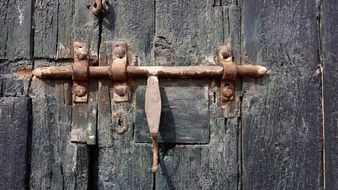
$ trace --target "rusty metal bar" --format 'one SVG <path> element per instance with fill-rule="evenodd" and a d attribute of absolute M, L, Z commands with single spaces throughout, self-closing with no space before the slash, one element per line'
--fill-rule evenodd
<path fill-rule="evenodd" d="M 156 76 L 160 78 L 220 78 L 224 75 L 224 70 L 223 66 L 128 66 L 126 71 L 129 78 L 146 78 L 149 76 Z M 73 74 L 73 70 L 72 66 L 61 66 L 59 67 L 43 67 L 34 69 L 33 73 L 36 77 L 44 79 L 65 79 L 72 78 Z M 265 67 L 256 65 L 237 65 L 237 75 L 244 77 L 260 77 L 266 74 L 267 70 Z M 100 79 L 109 78 L 110 66 L 90 66 L 89 69 L 88 77 L 94 79 Z"/>

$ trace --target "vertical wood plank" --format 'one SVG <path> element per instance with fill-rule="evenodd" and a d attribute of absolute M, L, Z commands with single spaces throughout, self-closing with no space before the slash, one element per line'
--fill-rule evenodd
<path fill-rule="evenodd" d="M 320 139 L 321 129 L 321 81 L 318 58 L 317 8 L 316 1 L 260 1 L 244 0 L 242 10 L 242 54 L 244 58 L 265 66 L 271 71 L 269 76 L 256 80 L 244 80 L 243 88 L 242 115 L 242 133 L 243 137 L 242 152 L 243 168 L 242 189 L 320 189 L 322 172 L 321 163 L 321 143 Z"/>
<path fill-rule="evenodd" d="M 44 81 L 34 78 L 32 81 L 30 95 L 32 99 L 32 134 L 31 157 L 30 189 L 51 189 L 57 186 L 62 187 L 63 185 L 63 180 L 59 180 L 61 175 L 62 165 L 60 161 L 60 157 L 63 153 L 58 151 L 61 149 L 60 144 L 63 140 L 67 139 L 67 133 L 65 137 L 60 136 L 57 123 L 60 105 L 58 103 L 58 98 L 55 87 L 55 84 L 49 81 Z M 39 62 L 35 62 L 36 66 L 40 64 Z"/>
<path fill-rule="evenodd" d="M 0 59 L 27 59 L 31 58 L 31 53 L 32 49 L 31 45 L 32 37 L 32 0 L 15 0 L 17 1 L 10 0 L 6 0 L 1 2 L 0 9 L 0 24 L 2 28 L 0 32 Z"/>
<path fill-rule="evenodd" d="M 320 34 L 321 46 L 321 58 L 323 65 L 323 88 L 324 110 L 324 134 L 323 138 L 324 142 L 324 181 L 324 185 L 325 189 L 336 189 L 338 186 L 338 166 L 337 162 L 338 158 L 338 132 L 337 128 L 338 114 L 337 110 L 338 100 L 338 89 L 337 85 L 338 77 L 338 69 L 337 65 L 338 57 L 338 20 L 333 18 L 338 17 L 338 12 L 337 1 L 333 0 L 328 1 L 321 1 L 321 9 L 320 22 L 321 30 Z"/>
<path fill-rule="evenodd" d="M 88 183 L 90 174 L 89 167 L 90 163 L 89 150 L 88 146 L 84 144 L 78 144 L 70 142 L 70 132 L 74 126 L 80 126 L 83 131 L 87 135 L 85 141 L 89 144 L 96 144 L 96 133 L 97 101 L 96 97 L 97 85 L 96 81 L 89 81 L 89 103 L 85 105 L 72 105 L 71 94 L 71 83 L 60 84 L 56 81 L 42 81 L 34 79 L 31 85 L 32 92 L 30 94 L 33 98 L 33 129 L 32 160 L 31 189 L 55 189 L 59 188 L 72 189 L 85 189 L 96 186 Z M 35 67 L 44 66 L 50 66 L 56 63 L 53 60 L 61 59 L 62 64 L 72 64 L 73 54 L 73 42 L 78 41 L 90 44 L 90 51 L 97 54 L 99 39 L 99 20 L 89 11 L 87 7 L 93 1 L 89 0 L 84 0 L 68 1 L 64 0 L 50 1 L 42 1 L 36 0 L 34 4 L 34 58 L 50 61 L 35 61 Z M 85 113 L 86 117 L 75 117 L 80 111 Z"/>
<path fill-rule="evenodd" d="M 77 21 L 74 19 L 75 5 L 74 1 L 59 0 L 55 1 L 46 0 L 38 0 L 34 2 L 34 14 L 33 18 L 34 24 L 34 58 L 73 58 L 73 49 L 72 47 L 74 35 L 74 23 Z"/>
<path fill-rule="evenodd" d="M 0 100 L 0 153 L 1 157 L 0 166 L 0 185 L 2 189 L 28 189 L 29 171 L 29 148 L 30 128 L 31 106 L 31 102 L 30 98 L 26 97 L 9 97 L 3 98 L 3 96 Z"/>
<path fill-rule="evenodd" d="M 99 96 L 103 98 L 99 100 L 98 140 L 100 149 L 99 150 L 98 166 L 99 170 L 99 189 L 151 189 L 152 185 L 152 175 L 150 170 L 151 162 L 151 146 L 144 144 L 135 144 L 133 139 L 134 108 L 132 103 L 134 99 L 133 94 L 129 94 L 132 98 L 129 103 L 121 103 L 115 104 L 111 98 L 112 97 L 111 91 L 112 83 L 108 81 L 101 81 Z M 100 65 L 109 65 L 109 60 L 112 60 L 112 42 L 118 40 L 126 40 L 128 43 L 128 49 L 131 58 L 129 64 L 140 65 L 145 65 L 150 63 L 151 59 L 151 52 L 154 29 L 154 0 L 149 0 L 143 1 L 139 0 L 115 1 L 109 0 L 109 11 L 102 21 L 102 29 L 100 53 Z M 126 114 L 129 130 L 123 134 L 118 134 L 117 131 L 123 123 L 120 113 Z M 104 105 L 109 102 L 110 105 Z M 110 119 L 105 118 L 108 115 Z"/>
<path fill-rule="evenodd" d="M 186 65 L 209 65 L 214 63 L 213 61 L 216 47 L 224 42 L 224 32 L 222 6 L 214 6 L 214 1 L 210 0 L 204 1 L 180 1 L 176 0 L 171 2 L 160 0 L 156 2 L 156 22 L 154 48 L 154 54 L 155 60 L 154 64 L 161 65 Z"/>
<path fill-rule="evenodd" d="M 224 1 L 166 1 L 158 0 L 156 3 L 156 19 L 154 57 L 154 64 L 159 65 L 212 65 L 216 64 L 214 59 L 217 47 L 227 41 L 231 43 L 234 50 L 234 54 L 238 55 L 239 50 L 240 20 L 239 7 L 237 7 L 236 2 Z M 206 145 L 190 145 L 160 144 L 160 169 L 156 176 L 156 189 L 238 189 L 239 174 L 238 157 L 238 121 L 239 113 L 238 108 L 228 109 L 223 110 L 219 108 L 217 83 L 209 86 L 210 135 L 210 143 Z M 190 101 L 185 103 L 189 105 Z"/>

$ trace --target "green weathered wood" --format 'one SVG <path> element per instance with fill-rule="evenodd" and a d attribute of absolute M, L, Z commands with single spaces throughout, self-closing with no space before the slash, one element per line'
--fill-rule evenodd
<path fill-rule="evenodd" d="M 235 55 L 238 55 L 239 49 L 239 42 L 240 29 L 238 25 L 240 22 L 240 11 L 235 2 L 213 1 L 161 1 L 156 1 L 156 12 L 155 45 L 154 54 L 155 64 L 164 65 L 216 65 L 215 60 L 216 48 L 226 42 L 231 42 Z M 160 169 L 156 176 L 156 189 L 235 189 L 239 188 L 239 170 L 238 147 L 238 119 L 239 115 L 238 108 L 231 105 L 225 107 L 224 110 L 220 109 L 219 95 L 217 86 L 218 80 L 216 84 L 210 85 L 208 94 L 209 98 L 210 126 L 210 142 L 206 145 L 188 145 L 160 144 Z"/>
<path fill-rule="evenodd" d="M 154 42 L 154 50 L 155 64 L 160 65 L 207 65 L 214 64 L 214 56 L 217 46 L 222 44 L 227 37 L 224 32 L 224 21 L 222 11 L 223 7 L 219 6 L 214 6 L 214 0 L 202 1 L 174 1 L 170 2 L 163 0 L 158 0 L 156 3 L 156 22 Z"/>
<path fill-rule="evenodd" d="M 97 131 L 98 147 L 100 148 L 104 148 L 111 147 L 113 144 L 113 133 L 111 111 L 111 101 L 110 90 L 113 86 L 113 82 L 112 81 L 108 79 L 109 80 L 99 80 L 98 85 L 98 106 Z M 108 57 L 111 58 L 112 54 L 111 43 L 110 43 L 105 42 L 100 44 L 100 56 L 99 65 L 101 66 L 105 66 L 109 65 Z"/>
<path fill-rule="evenodd" d="M 214 115 L 210 124 L 210 143 L 202 146 L 196 145 L 177 145 L 173 144 L 163 145 L 161 148 L 160 161 L 161 169 L 156 177 L 156 189 L 238 189 L 239 169 L 239 162 L 237 154 L 238 132 L 238 118 L 233 118 L 227 119 L 223 117 L 218 117 Z M 217 104 L 213 104 L 211 107 L 211 111 L 216 111 Z"/>
<path fill-rule="evenodd" d="M 97 97 L 96 99 L 97 91 L 97 81 L 91 81 L 89 82 L 88 83 L 88 102 L 86 103 L 76 103 L 73 105 L 72 118 L 72 122 L 71 141 L 74 142 L 81 143 L 85 143 L 91 145 L 95 145 L 96 143 L 96 137 L 97 115 Z"/>
<path fill-rule="evenodd" d="M 160 83 L 160 88 L 162 103 L 162 110 L 158 137 L 160 142 L 173 143 L 191 143 L 202 144 L 209 143 L 209 122 L 210 124 L 209 114 L 208 81 L 196 81 L 188 80 L 182 81 L 162 80 Z M 151 142 L 151 137 L 145 113 L 145 83 L 138 83 L 135 91 L 136 99 L 135 137 L 135 142 Z"/>
<path fill-rule="evenodd" d="M 34 58 L 73 58 L 74 26 L 75 22 L 77 22 L 74 17 L 75 7 L 74 1 L 69 1 L 63 0 L 53 1 L 37 0 L 34 4 L 34 15 L 33 19 L 34 23 Z"/>
<path fill-rule="evenodd" d="M 151 56 L 151 51 L 153 47 L 154 29 L 155 22 L 154 21 L 154 0 L 135 0 L 117 1 L 109 0 L 109 12 L 104 18 L 102 22 L 102 43 L 108 43 L 108 46 L 112 41 L 121 40 L 126 40 L 128 43 L 129 49 L 133 58 L 130 64 L 134 64 L 136 65 L 141 64 L 143 65 L 150 64 Z"/>
<path fill-rule="evenodd" d="M 32 46 L 31 48 L 32 34 L 32 0 L 20 0 L 14 1 L 10 0 L 6 0 L 1 2 L 0 9 L 0 24 L 2 28 L 0 32 L 0 59 L 29 59 L 31 56 Z"/>
<path fill-rule="evenodd" d="M 31 173 L 31 183 L 30 187 L 33 189 L 85 189 L 96 186 L 88 181 L 91 174 L 89 170 L 90 161 L 88 145 L 72 143 L 70 131 L 75 126 L 83 129 L 86 135 L 85 142 L 89 144 L 96 144 L 96 123 L 97 105 L 96 98 L 97 84 L 94 80 L 90 82 L 89 97 L 89 104 L 82 109 L 80 105 L 72 105 L 71 94 L 71 83 L 67 83 L 63 92 L 64 96 L 56 91 L 61 85 L 56 85 L 57 81 L 42 82 L 36 79 L 32 81 L 31 89 L 33 92 L 30 96 L 36 96 L 33 100 L 33 112 L 36 116 L 33 120 L 33 135 Z M 99 32 L 98 20 L 86 7 L 93 1 L 85 0 L 70 1 L 61 0 L 57 1 L 34 1 L 34 58 L 45 59 L 51 60 L 40 63 L 35 60 L 35 67 L 44 66 L 51 66 L 55 63 L 49 58 L 56 59 L 68 59 L 63 64 L 73 64 L 69 59 L 73 59 L 73 43 L 76 41 L 89 43 L 91 52 L 97 53 L 99 40 Z M 80 112 L 86 113 L 84 118 L 76 117 Z M 55 101 L 60 99 L 60 103 Z M 89 131 L 89 123 L 91 123 Z"/>
<path fill-rule="evenodd" d="M 133 126 L 135 121 L 133 100 L 135 99 L 134 95 L 130 94 L 131 99 L 129 103 L 124 103 L 114 104 L 112 97 L 112 82 L 106 81 L 102 81 L 100 89 L 100 96 L 104 96 L 104 99 L 99 101 L 98 140 L 100 149 L 99 150 L 98 166 L 99 170 L 98 179 L 99 189 L 150 189 L 153 185 L 153 176 L 150 170 L 152 157 L 151 146 L 144 144 L 134 144 Z M 129 64 L 140 65 L 151 64 L 151 52 L 154 33 L 154 1 L 150 0 L 143 1 L 139 0 L 115 1 L 109 0 L 109 11 L 102 21 L 102 28 L 100 52 L 100 65 L 108 65 L 112 59 L 112 42 L 118 40 L 126 40 L 128 43 L 128 50 L 130 54 L 130 59 Z M 121 135 L 116 132 L 123 124 L 123 114 L 128 118 L 128 131 Z M 111 101 L 110 105 L 104 105 L 108 100 Z M 110 120 L 107 118 L 102 118 L 110 115 Z"/>
<path fill-rule="evenodd" d="M 30 132 L 31 128 L 30 124 L 31 116 L 31 101 L 29 97 L 0 97 L 0 153 L 1 157 L 0 168 L 0 185 L 2 189 L 28 189 L 29 171 L 29 160 Z"/>
<path fill-rule="evenodd" d="M 318 33 L 317 18 L 318 8 L 315 1 L 275 1 L 245 0 L 242 6 L 242 56 L 268 68 L 270 72 L 269 76 L 256 80 L 244 80 L 243 86 L 242 117 L 242 167 L 243 171 L 242 182 L 242 189 L 321 189 L 322 170 L 321 149 L 321 81 L 318 57 Z"/>
<path fill-rule="evenodd" d="M 338 77 L 337 57 L 338 47 L 338 20 L 333 18 L 338 17 L 338 12 L 337 1 L 333 0 L 321 1 L 321 5 L 320 9 L 321 13 L 320 18 L 320 25 L 321 29 L 320 33 L 321 53 L 321 61 L 323 65 L 323 92 L 324 112 L 322 116 L 324 116 L 324 132 L 323 136 L 324 146 L 324 156 L 323 165 L 325 173 L 324 172 L 325 177 L 324 186 L 327 189 L 336 189 L 338 186 L 337 176 L 338 178 L 338 166 L 337 162 L 338 158 L 338 132 L 337 127 L 338 114 L 337 110 L 338 100 L 338 89 L 337 85 Z"/>
<path fill-rule="evenodd" d="M 49 189 L 63 186 L 63 181 L 57 176 L 62 176 L 62 164 L 60 160 L 60 153 L 62 156 L 62 152 L 57 151 L 61 149 L 60 144 L 62 141 L 67 139 L 67 133 L 66 136 L 60 136 L 57 123 L 58 121 L 59 110 L 60 106 L 57 98 L 58 98 L 54 84 L 49 81 L 42 81 L 36 78 L 32 81 L 31 90 L 29 94 L 32 99 L 32 136 L 30 170 L 31 170 L 30 177 L 30 189 Z M 38 65 L 39 61 L 34 64 Z"/>

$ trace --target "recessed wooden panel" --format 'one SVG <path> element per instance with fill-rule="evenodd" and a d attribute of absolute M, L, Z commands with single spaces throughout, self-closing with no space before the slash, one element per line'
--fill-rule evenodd
<path fill-rule="evenodd" d="M 159 133 L 159 142 L 178 143 L 196 143 L 201 144 L 209 142 L 209 123 L 210 121 L 208 105 L 208 87 L 206 82 L 185 80 L 170 80 L 162 81 L 160 80 L 160 90 L 162 102 L 162 108 Z M 149 130 L 144 110 L 145 82 L 137 85 L 136 94 L 136 111 L 135 134 L 135 142 L 151 142 Z"/>

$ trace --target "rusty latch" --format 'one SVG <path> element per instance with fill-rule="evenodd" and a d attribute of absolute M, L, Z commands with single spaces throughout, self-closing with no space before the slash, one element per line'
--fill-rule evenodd
<path fill-rule="evenodd" d="M 101 79 L 110 78 L 114 83 L 114 92 L 113 99 L 115 103 L 129 101 L 129 90 L 127 81 L 131 79 L 144 78 L 148 78 L 147 83 L 145 97 L 145 111 L 153 145 L 153 157 L 152 172 L 157 172 L 158 168 L 158 134 L 160 125 L 161 107 L 161 99 L 159 87 L 159 78 L 220 78 L 221 82 L 220 91 L 220 97 L 223 106 L 226 102 L 235 101 L 234 82 L 238 76 L 245 77 L 253 77 L 255 78 L 263 76 L 267 73 L 267 69 L 263 66 L 251 65 L 237 65 L 233 60 L 231 48 L 229 44 L 218 47 L 217 60 L 219 65 L 215 66 L 181 66 L 177 67 L 165 66 L 134 66 L 128 65 L 127 43 L 123 41 L 113 42 L 113 59 L 109 66 L 89 66 L 85 63 L 88 58 L 88 51 L 89 47 L 84 44 L 78 43 L 74 43 L 75 53 L 73 67 L 66 66 L 37 68 L 32 72 L 36 77 L 44 79 L 60 79 L 69 78 L 74 80 L 75 90 L 73 90 L 74 102 L 85 102 L 87 97 L 85 89 L 87 79 Z M 124 126 L 121 135 L 128 129 L 128 126 Z M 78 86 L 85 87 L 80 89 Z"/>

